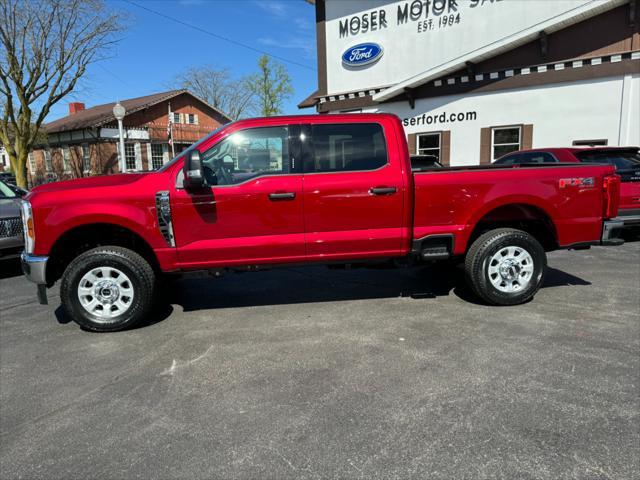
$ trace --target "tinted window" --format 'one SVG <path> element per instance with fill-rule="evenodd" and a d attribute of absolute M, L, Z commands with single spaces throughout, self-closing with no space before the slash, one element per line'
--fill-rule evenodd
<path fill-rule="evenodd" d="M 520 153 L 512 155 L 508 155 L 499 159 L 494 163 L 506 165 L 525 164 L 555 163 L 559 161 L 551 154 L 546 152 L 528 152 L 524 153 Z"/>
<path fill-rule="evenodd" d="M 509 165 L 511 165 L 519 163 L 518 160 L 520 156 L 521 155 L 509 155 L 501 158 L 495 161 L 496 164 Z"/>
<path fill-rule="evenodd" d="M 556 163 L 557 161 L 554 156 L 548 153 L 544 152 L 526 152 L 528 153 L 523 153 L 519 163 Z"/>
<path fill-rule="evenodd" d="M 288 144 L 288 127 L 268 127 L 243 130 L 236 132 L 219 142 L 203 153 L 202 160 L 205 176 L 209 185 L 224 185 L 237 184 L 258 176 L 276 174 L 285 174 L 290 172 L 290 168 Z"/>
<path fill-rule="evenodd" d="M 368 170 L 374 170 L 383 166 L 387 163 L 387 156 L 385 142 L 382 127 L 378 124 L 317 124 L 311 126 L 312 144 L 312 156 L 305 164 L 305 171 L 310 172 L 359 171 Z"/>
<path fill-rule="evenodd" d="M 617 170 L 622 170 L 637 169 L 640 165 L 640 153 L 633 151 L 612 151 L 588 152 L 580 152 L 575 154 L 582 162 L 597 163 L 603 163 L 615 165 Z"/>

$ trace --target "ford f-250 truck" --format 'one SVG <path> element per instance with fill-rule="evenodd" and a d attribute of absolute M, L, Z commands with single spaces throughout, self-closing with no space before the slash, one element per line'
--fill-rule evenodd
<path fill-rule="evenodd" d="M 474 292 L 490 305 L 515 305 L 532 299 L 544 280 L 547 250 L 621 243 L 611 236 L 610 219 L 617 216 L 620 182 L 612 166 L 572 164 L 515 168 L 505 166 L 441 168 L 412 172 L 404 131 L 398 117 L 385 114 L 298 116 L 244 120 L 228 124 L 201 140 L 156 172 L 120 174 L 54 183 L 34 188 L 22 206 L 26 246 L 22 259 L 25 275 L 37 284 L 39 301 L 46 302 L 46 289 L 61 278 L 60 301 L 71 318 L 87 330 L 112 331 L 132 326 L 149 314 L 162 274 L 195 270 L 248 269 L 287 264 L 314 263 L 350 263 L 377 260 L 409 264 L 452 258 L 463 259 L 466 276 Z"/>

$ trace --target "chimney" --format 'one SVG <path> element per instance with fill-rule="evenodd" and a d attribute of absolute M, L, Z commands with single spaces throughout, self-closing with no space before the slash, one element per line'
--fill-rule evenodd
<path fill-rule="evenodd" d="M 73 115 L 85 109 L 85 104 L 81 102 L 71 102 L 73 103 L 69 103 L 69 115 Z"/>

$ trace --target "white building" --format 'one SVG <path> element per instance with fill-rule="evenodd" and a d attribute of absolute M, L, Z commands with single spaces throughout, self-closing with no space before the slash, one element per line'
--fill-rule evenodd
<path fill-rule="evenodd" d="M 640 145 L 640 2 L 636 0 L 424 0 L 402 1 L 366 0 L 316 0 L 318 63 L 318 90 L 301 103 L 300 107 L 315 106 L 319 113 L 354 112 L 391 112 L 403 119 L 411 153 L 437 154 L 443 163 L 454 166 L 488 163 L 504 154 L 517 149 L 579 145 Z"/>

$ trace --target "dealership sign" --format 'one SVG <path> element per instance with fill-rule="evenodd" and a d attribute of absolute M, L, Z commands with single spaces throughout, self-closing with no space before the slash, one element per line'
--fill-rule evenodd
<path fill-rule="evenodd" d="M 349 48 L 342 54 L 342 61 L 345 66 L 354 67 L 363 67 L 374 63 L 380 59 L 383 54 L 383 49 L 378 43 L 362 43 Z"/>

